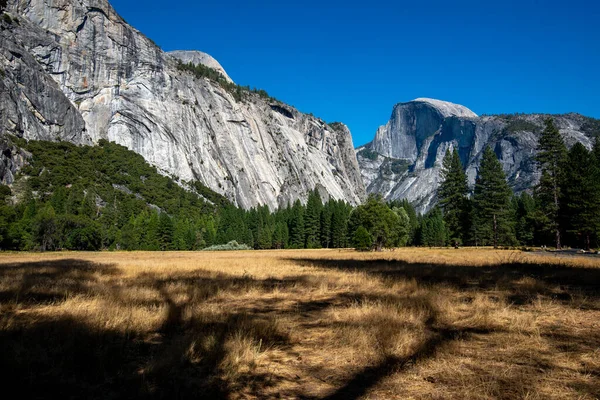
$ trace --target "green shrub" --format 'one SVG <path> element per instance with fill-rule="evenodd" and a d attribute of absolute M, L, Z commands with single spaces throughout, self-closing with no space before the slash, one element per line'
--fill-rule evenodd
<path fill-rule="evenodd" d="M 204 249 L 203 251 L 229 251 L 248 250 L 252 250 L 252 248 L 245 244 L 239 244 L 237 241 L 233 240 L 226 244 L 218 245 L 214 245 Z"/>

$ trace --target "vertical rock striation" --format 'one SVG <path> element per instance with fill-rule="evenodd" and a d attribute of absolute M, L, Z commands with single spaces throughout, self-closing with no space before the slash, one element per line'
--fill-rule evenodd
<path fill-rule="evenodd" d="M 121 144 L 138 153 L 162 171 L 184 181 L 197 180 L 244 208 L 267 204 L 272 209 L 300 199 L 305 201 L 310 190 L 318 188 L 327 196 L 358 204 L 365 194 L 349 131 L 345 128 L 336 130 L 319 119 L 301 113 L 283 103 L 248 93 L 239 101 L 227 90 L 214 82 L 177 69 L 177 59 L 206 65 L 219 71 L 230 80 L 225 71 L 212 57 L 200 52 L 179 52 L 169 55 L 124 21 L 106 0 L 9 0 L 8 12 L 18 23 L 2 23 L 0 60 L 2 92 L 0 99 L 0 120 L 3 131 L 27 139 L 66 140 L 79 144 L 90 144 L 105 139 Z"/>
<path fill-rule="evenodd" d="M 548 115 L 539 114 L 527 115 L 504 115 L 479 117 L 464 106 L 431 99 L 417 99 L 413 101 L 396 105 L 388 124 L 379 128 L 373 142 L 356 149 L 363 179 L 369 193 L 379 193 L 389 200 L 406 198 L 422 212 L 429 210 L 435 204 L 437 189 L 440 183 L 440 173 L 443 158 L 447 149 L 457 149 L 468 176 L 470 184 L 474 184 L 481 155 L 486 146 L 491 146 L 500 160 L 512 188 L 517 192 L 530 189 L 539 181 L 539 174 L 536 168 L 535 159 L 538 138 Z M 568 146 L 580 141 L 589 149 L 592 145 L 592 137 L 600 133 L 596 121 L 577 114 L 553 116 Z"/>

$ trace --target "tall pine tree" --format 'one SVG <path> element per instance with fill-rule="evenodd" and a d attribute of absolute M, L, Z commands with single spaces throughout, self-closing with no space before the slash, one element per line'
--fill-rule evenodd
<path fill-rule="evenodd" d="M 600 172 L 597 161 L 593 153 L 589 151 L 580 143 L 576 143 L 568 153 L 568 166 L 565 170 L 562 195 L 561 213 L 568 232 L 575 235 L 575 242 L 589 250 L 591 246 L 591 241 L 600 226 Z"/>
<path fill-rule="evenodd" d="M 474 234 L 476 244 L 488 245 L 492 243 L 495 249 L 501 243 L 509 244 L 514 236 L 510 224 L 510 208 L 511 190 L 507 183 L 501 164 L 490 147 L 486 147 L 483 154 L 474 190 L 473 203 Z"/>
<path fill-rule="evenodd" d="M 309 193 L 304 220 L 305 248 L 319 248 L 321 243 L 320 231 L 321 223 L 321 211 L 323 207 L 321 197 L 316 189 Z"/>
<path fill-rule="evenodd" d="M 466 208 L 467 196 L 469 192 L 466 174 L 464 172 L 458 151 L 455 148 L 454 151 L 447 150 L 443 161 L 442 176 L 443 181 L 438 192 L 439 200 L 439 204 L 443 211 L 443 216 L 450 240 L 454 243 L 463 243 L 467 237 L 465 233 L 467 216 Z"/>
<path fill-rule="evenodd" d="M 553 119 L 549 118 L 546 121 L 546 125 L 540 137 L 538 145 L 538 154 L 536 158 L 541 174 L 540 182 L 536 188 L 535 194 L 537 198 L 541 213 L 540 219 L 548 231 L 552 232 L 557 250 L 561 248 L 560 210 L 561 184 L 563 180 L 564 166 L 567 154 L 567 150 L 559 131 L 554 124 Z"/>

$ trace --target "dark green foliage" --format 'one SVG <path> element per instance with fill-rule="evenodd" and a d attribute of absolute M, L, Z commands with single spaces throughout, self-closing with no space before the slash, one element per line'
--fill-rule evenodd
<path fill-rule="evenodd" d="M 561 185 L 563 181 L 565 162 L 567 158 L 567 151 L 563 139 L 550 117 L 546 122 L 546 126 L 539 139 L 538 152 L 536 159 L 541 173 L 540 181 L 535 191 L 536 200 L 540 206 L 539 211 L 539 219 L 547 232 L 551 232 L 554 236 L 556 248 L 561 249 L 561 234 L 560 223 L 561 217 L 560 213 Z"/>
<path fill-rule="evenodd" d="M 590 249 L 592 240 L 600 228 L 600 169 L 594 153 L 589 151 L 580 143 L 576 143 L 568 153 L 568 160 L 563 179 L 562 188 L 561 209 L 562 225 L 566 227 L 567 232 L 574 236 L 572 242 L 586 249 Z"/>
<path fill-rule="evenodd" d="M 403 174 L 408 170 L 410 166 L 410 162 L 409 162 L 405 160 L 393 160 L 389 165 L 390 172 L 394 173 L 395 174 Z"/>
<path fill-rule="evenodd" d="M 304 216 L 305 210 L 299 200 L 297 200 L 291 209 L 290 214 L 290 218 L 288 224 L 289 229 L 290 247 L 295 248 L 303 248 L 305 243 L 304 224 Z"/>
<path fill-rule="evenodd" d="M 353 245 L 357 251 L 368 251 L 372 249 L 373 243 L 373 239 L 371 235 L 367 229 L 361 225 L 358 227 L 353 236 Z"/>
<path fill-rule="evenodd" d="M 435 207 L 422 218 L 420 233 L 420 241 L 423 246 L 436 247 L 445 246 L 448 236 L 441 210 L 437 207 Z"/>
<path fill-rule="evenodd" d="M 339 131 L 343 130 L 344 126 L 344 124 L 340 122 L 332 122 L 327 124 L 333 129 L 337 131 Z"/>
<path fill-rule="evenodd" d="M 355 232 L 361 226 L 365 228 L 371 234 L 374 245 L 378 251 L 385 247 L 394 247 L 398 245 L 400 239 L 399 235 L 404 231 L 402 225 L 405 221 L 408 225 L 408 219 L 404 221 L 378 196 L 370 195 L 365 204 L 359 206 L 352 211 L 349 224 L 351 232 Z"/>
<path fill-rule="evenodd" d="M 4 15 L 3 13 L 3 21 L 8 24 L 12 24 L 13 20 L 12 19 L 9 15 L 5 13 Z"/>
<path fill-rule="evenodd" d="M 8 197 L 12 195 L 12 192 L 9 186 L 4 185 L 0 184 L 0 202 L 4 202 L 6 199 Z"/>
<path fill-rule="evenodd" d="M 596 119 L 587 117 L 585 117 L 585 121 L 584 121 L 579 129 L 589 136 L 598 138 L 600 135 L 600 119 Z"/>
<path fill-rule="evenodd" d="M 216 200 L 217 205 L 210 204 L 196 193 L 183 189 L 169 178 L 161 175 L 140 156 L 121 146 L 101 140 L 98 147 L 78 146 L 67 143 L 26 141 L 14 138 L 15 143 L 32 154 L 30 165 L 23 168 L 21 173 L 29 178 L 20 185 L 27 187 L 22 202 L 9 208 L 13 211 L 4 214 L 10 215 L 9 228 L 3 230 L 0 244 L 1 248 L 52 250 L 56 249 L 97 250 L 102 248 L 119 249 L 142 249 L 153 250 L 177 248 L 195 249 L 197 233 L 206 235 L 207 230 L 213 234 L 210 240 L 214 241 L 214 220 L 224 202 L 220 196 L 199 185 L 206 196 Z M 178 243 L 174 243 L 174 231 L 178 232 Z"/>
<path fill-rule="evenodd" d="M 508 123 L 505 129 L 508 132 L 513 133 L 525 131 L 529 132 L 538 133 L 540 130 L 539 126 L 532 122 L 519 118 L 511 118 Z"/>
<path fill-rule="evenodd" d="M 491 148 L 487 147 L 484 151 L 474 191 L 473 202 L 473 232 L 475 244 L 480 245 L 492 245 L 497 248 L 499 244 L 509 245 L 514 244 L 514 236 L 512 224 L 510 202 L 512 192 L 506 181 L 502 166 Z"/>
<path fill-rule="evenodd" d="M 309 193 L 304 220 L 305 248 L 316 248 L 320 247 L 321 237 L 320 233 L 321 221 L 321 214 L 323 206 L 320 196 L 316 189 Z"/>
<path fill-rule="evenodd" d="M 515 234 L 518 242 L 524 245 L 534 245 L 536 221 L 535 218 L 536 207 L 534 199 L 528 193 L 524 192 L 519 196 L 513 196 L 512 201 L 513 213 L 515 220 Z"/>
<path fill-rule="evenodd" d="M 399 208 L 403 208 L 406 213 L 409 222 L 408 228 L 408 232 L 407 245 L 415 245 L 420 243 L 419 232 L 418 233 L 420 222 L 419 224 L 419 219 L 415 209 L 406 199 L 399 200 L 401 201 L 395 200 L 390 202 L 389 205 L 392 209 Z"/>
<path fill-rule="evenodd" d="M 443 161 L 443 165 L 441 175 L 443 180 L 438 191 L 439 201 L 439 205 L 442 209 L 445 222 L 449 237 L 447 238 L 454 244 L 461 244 L 466 242 L 468 225 L 468 194 L 469 190 L 466 175 L 463 169 L 459 155 L 456 149 L 453 152 L 447 151 Z"/>
<path fill-rule="evenodd" d="M 251 88 L 248 86 L 241 86 L 229 81 L 218 71 L 202 64 L 195 64 L 191 63 L 185 64 L 179 60 L 177 67 L 180 71 L 186 71 L 192 73 L 197 78 L 206 78 L 218 84 L 226 90 L 233 96 L 235 100 L 239 102 L 243 100 L 247 94 L 252 93 L 256 94 L 260 97 L 268 101 L 277 102 L 278 100 L 272 97 L 263 89 Z"/>
<path fill-rule="evenodd" d="M 370 160 L 373 161 L 377 160 L 377 159 L 379 155 L 376 151 L 369 149 L 371 148 L 366 147 L 365 148 L 358 152 L 358 154 L 359 156 Z"/>

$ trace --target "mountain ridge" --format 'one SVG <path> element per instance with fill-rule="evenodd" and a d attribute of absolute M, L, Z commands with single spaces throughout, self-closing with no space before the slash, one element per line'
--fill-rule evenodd
<path fill-rule="evenodd" d="M 474 184 L 482 151 L 487 146 L 491 146 L 500 160 L 512 189 L 517 193 L 532 189 L 539 179 L 535 158 L 538 137 L 549 114 L 515 114 L 471 116 L 443 115 L 436 107 L 437 102 L 448 104 L 452 103 L 439 101 L 427 102 L 416 100 L 395 105 L 389 122 L 377 130 L 374 140 L 356 149 L 362 175 L 368 192 L 379 194 L 388 200 L 409 199 L 422 213 L 427 211 L 436 203 L 436 192 L 441 182 L 440 172 L 443 157 L 446 151 L 456 148 L 459 152 L 471 186 Z M 579 141 L 589 149 L 595 136 L 600 135 L 600 121 L 574 113 L 553 116 L 568 147 Z"/>
<path fill-rule="evenodd" d="M 4 132 L 28 139 L 49 140 L 65 140 L 78 144 L 91 144 L 103 139 L 116 142 L 139 154 L 166 174 L 174 175 L 184 181 L 196 180 L 246 209 L 265 204 L 274 209 L 299 200 L 305 202 L 311 189 L 318 188 L 323 196 L 358 204 L 365 195 L 349 129 L 334 130 L 322 120 L 299 112 L 292 107 L 236 86 L 234 93 L 216 82 L 178 69 L 176 59 L 164 52 L 149 39 L 125 22 L 106 0 L 61 1 L 35 0 L 9 0 L 7 9 L 21 24 L 2 23 L 0 66 L 6 73 L 1 82 L 6 89 L 0 99 L 1 123 Z"/>

